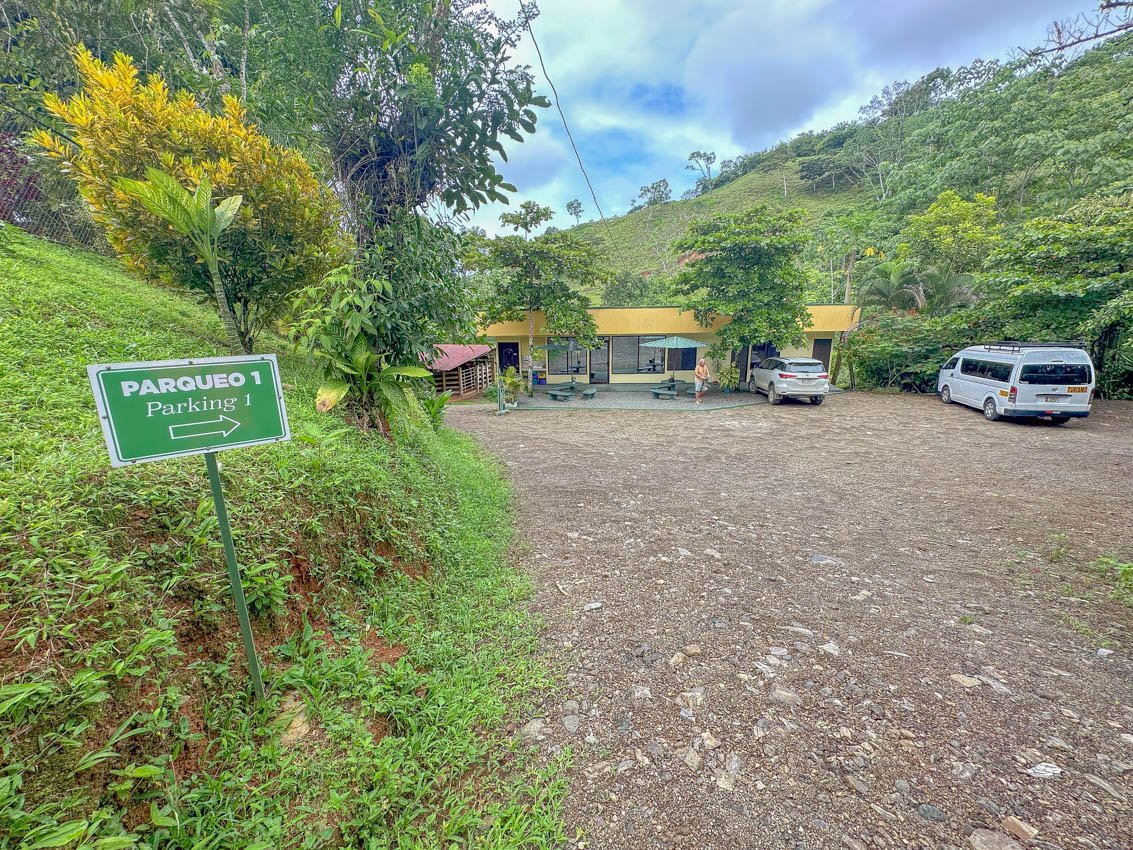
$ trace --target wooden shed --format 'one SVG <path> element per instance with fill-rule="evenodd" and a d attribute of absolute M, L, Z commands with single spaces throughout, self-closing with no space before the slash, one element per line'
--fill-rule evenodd
<path fill-rule="evenodd" d="M 451 391 L 455 397 L 465 397 L 480 393 L 495 381 L 495 365 L 492 345 L 467 345 L 443 344 L 435 346 L 439 353 L 428 367 L 433 373 L 435 385 L 438 392 Z"/>

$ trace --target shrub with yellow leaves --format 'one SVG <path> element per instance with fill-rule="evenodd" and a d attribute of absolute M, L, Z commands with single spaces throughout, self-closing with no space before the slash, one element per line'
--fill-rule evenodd
<path fill-rule="evenodd" d="M 108 65 L 80 46 L 75 57 L 83 89 L 67 101 L 49 94 L 44 101 L 51 112 L 65 123 L 72 142 L 42 130 L 33 137 L 75 179 L 96 220 L 106 227 L 108 239 L 127 265 L 147 277 L 194 290 L 207 300 L 215 296 L 209 272 L 185 237 L 121 187 L 121 178 L 144 178 L 147 168 L 158 168 L 192 189 L 207 177 L 217 198 L 241 194 L 245 200 L 220 242 L 220 275 L 245 351 L 251 351 L 257 335 L 277 317 L 294 291 L 312 283 L 344 260 L 350 248 L 339 222 L 339 207 L 333 194 L 318 181 L 299 152 L 275 145 L 249 122 L 238 99 L 225 97 L 220 115 L 203 110 L 189 91 L 172 92 L 158 74 L 142 80 L 131 58 L 118 53 Z"/>

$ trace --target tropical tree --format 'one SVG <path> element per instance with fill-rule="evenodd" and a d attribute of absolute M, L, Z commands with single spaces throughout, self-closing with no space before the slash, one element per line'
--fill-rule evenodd
<path fill-rule="evenodd" d="M 801 210 L 776 210 L 762 204 L 746 212 L 693 222 L 686 235 L 675 243 L 675 250 L 695 258 L 683 267 L 674 280 L 674 288 L 705 327 L 718 317 L 731 317 L 718 333 L 721 346 L 734 351 L 746 345 L 769 342 L 782 349 L 803 343 L 810 320 L 805 301 L 806 278 L 799 265 L 799 257 L 808 238 Z"/>
<path fill-rule="evenodd" d="M 169 224 L 175 232 L 186 239 L 191 252 L 208 270 L 215 302 L 233 352 L 250 353 L 250 347 L 239 331 L 233 312 L 230 293 L 220 276 L 220 236 L 231 225 L 243 199 L 241 195 L 233 195 L 221 201 L 214 207 L 212 201 L 212 186 L 207 175 L 203 175 L 193 194 L 188 192 L 175 178 L 151 167 L 147 171 L 148 181 L 141 181 L 122 178 L 115 182 L 118 189 L 138 201 L 153 214 Z"/>
<path fill-rule="evenodd" d="M 862 306 L 871 306 L 893 311 L 908 311 L 915 307 L 916 299 L 911 290 L 915 283 L 916 272 L 912 262 L 897 260 L 891 260 L 877 264 L 866 279 L 860 293 L 860 302 Z"/>
<path fill-rule="evenodd" d="M 549 208 L 533 205 L 517 214 L 501 214 L 501 221 L 522 230 L 524 235 L 498 237 L 489 243 L 483 265 L 505 272 L 504 280 L 497 280 L 494 289 L 487 297 L 485 312 L 489 321 L 514 321 L 526 319 L 528 327 L 528 352 L 534 349 L 534 313 L 541 310 L 545 317 L 544 329 L 550 335 L 574 337 L 582 348 L 592 348 L 596 343 L 596 325 L 588 311 L 589 300 L 572 285 L 577 283 L 602 284 L 608 273 L 600 267 L 595 249 L 566 231 L 529 239 L 532 228 L 551 217 Z M 528 391 L 531 391 L 531 373 L 528 369 Z"/>
<path fill-rule="evenodd" d="M 977 192 L 971 201 L 966 201 L 954 190 L 946 190 L 921 214 L 910 215 L 901 235 L 907 246 L 906 255 L 921 265 L 934 266 L 944 272 L 958 274 L 980 270 L 984 260 L 1000 240 L 1001 227 L 997 219 L 996 198 Z"/>
<path fill-rule="evenodd" d="M 876 265 L 866 280 L 861 295 L 861 306 L 872 306 L 898 312 L 915 312 L 930 315 L 941 315 L 972 302 L 972 279 L 970 275 L 952 273 L 948 268 L 932 267 L 919 268 L 909 260 L 889 260 Z"/>
<path fill-rule="evenodd" d="M 523 239 L 530 239 L 533 232 L 541 225 L 553 219 L 554 214 L 551 208 L 530 200 L 521 203 L 515 212 L 506 212 L 499 215 L 500 223 L 508 226 L 516 232 L 523 232 Z"/>
<path fill-rule="evenodd" d="M 943 315 L 971 303 L 973 299 L 972 288 L 973 280 L 970 275 L 956 273 L 947 268 L 929 267 L 915 271 L 909 290 L 917 311 L 932 316 Z"/>
<path fill-rule="evenodd" d="M 566 205 L 566 209 L 567 213 L 576 219 L 576 225 L 580 224 L 580 219 L 583 212 L 583 206 L 579 199 L 576 198 L 569 201 Z"/>
<path fill-rule="evenodd" d="M 667 179 L 663 178 L 640 188 L 638 198 L 644 207 L 648 207 L 663 204 L 672 199 L 672 192 Z"/>
<path fill-rule="evenodd" d="M 690 153 L 688 157 L 688 164 L 684 167 L 689 171 L 699 172 L 704 180 L 710 182 L 712 178 L 712 166 L 716 161 L 716 154 L 713 152 L 706 152 L 697 150 Z"/>
<path fill-rule="evenodd" d="M 517 142 L 535 130 L 537 108 L 550 106 L 548 99 L 534 93 L 530 70 L 509 61 L 521 34 L 537 12 L 533 4 L 523 4 L 516 20 L 505 20 L 490 12 L 481 0 L 449 0 L 443 3 L 414 0 L 378 6 L 368 0 L 341 0 L 335 5 L 312 1 L 312 23 L 331 46 L 328 73 L 317 82 L 320 106 L 317 118 L 338 183 L 342 188 L 361 243 L 388 223 L 395 210 L 419 210 L 436 201 L 459 215 L 491 202 L 506 202 L 506 193 L 516 191 L 496 169 L 496 156 L 506 162 L 505 137 Z"/>

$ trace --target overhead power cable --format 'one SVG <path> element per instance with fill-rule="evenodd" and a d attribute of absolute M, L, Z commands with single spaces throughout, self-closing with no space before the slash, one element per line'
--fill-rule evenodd
<path fill-rule="evenodd" d="M 558 92 L 547 70 L 540 47 L 536 39 L 529 18 L 526 22 L 526 28 L 534 45 L 542 72 L 550 87 L 554 96 L 554 101 L 565 131 L 599 216 L 605 226 L 608 238 L 619 259 L 624 265 L 625 259 L 620 246 L 613 233 L 609 223 L 602 210 L 595 191 L 584 165 L 561 104 Z"/>

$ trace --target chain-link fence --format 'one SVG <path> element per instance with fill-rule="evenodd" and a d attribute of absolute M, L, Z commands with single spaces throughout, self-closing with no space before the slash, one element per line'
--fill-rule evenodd
<path fill-rule="evenodd" d="M 112 253 L 101 228 L 93 220 L 73 181 L 61 172 L 57 164 L 38 151 L 28 140 L 26 125 L 5 121 L 0 116 L 0 219 L 41 238 L 106 254 Z"/>

